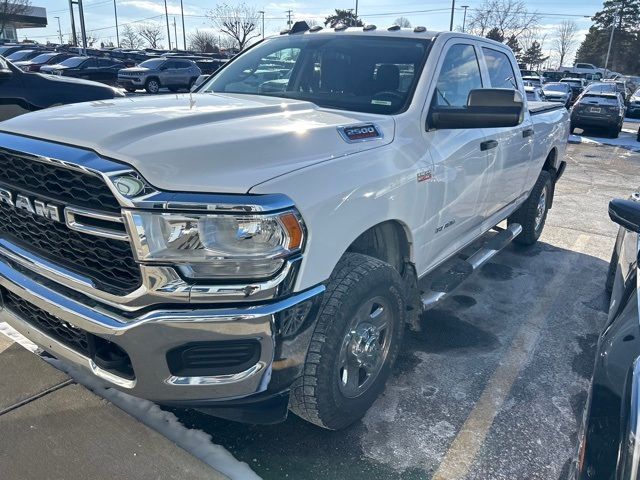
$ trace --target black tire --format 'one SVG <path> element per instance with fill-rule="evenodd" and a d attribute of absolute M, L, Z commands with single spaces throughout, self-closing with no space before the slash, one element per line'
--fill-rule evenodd
<path fill-rule="evenodd" d="M 174 93 L 179 91 L 180 89 L 179 87 L 171 86 L 173 87 L 168 87 L 168 88 L 171 92 L 175 92 Z"/>
<path fill-rule="evenodd" d="M 153 94 L 157 94 L 159 91 L 161 86 L 159 80 L 155 79 L 156 78 L 151 78 L 146 81 L 145 85 L 145 89 L 148 93 Z"/>
<path fill-rule="evenodd" d="M 125 89 L 127 92 L 132 93 L 136 92 L 137 89 L 135 88 L 129 87 L 125 87 Z"/>
<path fill-rule="evenodd" d="M 391 265 L 379 260 L 359 253 L 346 253 L 336 267 L 330 278 L 318 315 L 317 321 L 306 358 L 303 374 L 292 386 L 289 407 L 293 413 L 314 424 L 330 430 L 342 429 L 361 418 L 383 390 L 401 345 L 404 332 L 406 316 L 406 305 L 402 277 Z M 373 299 L 383 299 L 388 307 L 389 319 L 391 324 L 390 333 L 385 339 L 386 356 L 380 362 L 376 375 L 371 375 L 368 385 L 363 381 L 363 391 L 355 396 L 346 395 L 343 391 L 346 367 L 342 367 L 341 352 L 348 351 L 354 336 L 348 332 L 354 331 L 353 322 Z M 360 383 L 360 370 L 358 370 L 356 385 Z"/>
<path fill-rule="evenodd" d="M 609 134 L 611 138 L 618 138 L 621 128 L 620 128 L 616 125 L 609 130 Z"/>
<path fill-rule="evenodd" d="M 570 124 L 570 134 L 574 134 L 575 129 L 578 127 L 574 126 L 576 125 Z"/>
<path fill-rule="evenodd" d="M 542 170 L 528 198 L 508 219 L 508 225 L 516 223 L 521 225 L 523 230 L 513 241 L 522 245 L 532 245 L 536 243 L 542 232 L 545 224 L 548 211 L 554 192 L 551 175 L 548 171 Z M 539 204 L 543 190 L 545 194 L 544 208 L 541 219 L 537 222 L 539 214 Z"/>

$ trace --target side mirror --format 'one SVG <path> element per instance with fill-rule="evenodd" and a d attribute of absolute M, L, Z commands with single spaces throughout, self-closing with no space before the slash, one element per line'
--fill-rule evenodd
<path fill-rule="evenodd" d="M 12 70 L 8 68 L 0 68 L 0 79 L 6 79 L 12 76 L 13 74 Z"/>
<path fill-rule="evenodd" d="M 512 127 L 519 125 L 524 119 L 524 100 L 520 91 L 512 89 L 477 89 L 470 91 L 466 106 L 462 107 L 438 106 L 432 106 L 428 120 L 427 129 L 458 129 Z"/>
<path fill-rule="evenodd" d="M 640 233 L 640 202 L 629 200 L 615 199 L 609 202 L 609 216 L 612 221 L 633 232 Z"/>

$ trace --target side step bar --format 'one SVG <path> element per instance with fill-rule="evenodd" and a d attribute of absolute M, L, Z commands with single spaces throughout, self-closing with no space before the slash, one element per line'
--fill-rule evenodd
<path fill-rule="evenodd" d="M 502 229 L 487 241 L 474 253 L 465 259 L 459 259 L 455 261 L 444 271 L 436 275 L 432 280 L 427 290 L 421 297 L 422 305 L 425 310 L 433 307 L 456 288 L 473 273 L 513 241 L 522 231 L 522 226 L 518 224 L 511 224 L 506 229 Z"/>

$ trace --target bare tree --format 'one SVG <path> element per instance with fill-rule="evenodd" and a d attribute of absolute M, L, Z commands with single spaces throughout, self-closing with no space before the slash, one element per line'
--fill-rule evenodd
<path fill-rule="evenodd" d="M 243 50 L 252 40 L 260 36 L 258 25 L 261 17 L 257 10 L 243 2 L 242 3 L 230 5 L 225 3 L 218 4 L 213 10 L 209 11 L 208 16 L 213 25 L 223 33 L 233 39 L 239 50 Z"/>
<path fill-rule="evenodd" d="M 217 51 L 218 49 L 216 45 L 217 37 L 213 32 L 207 31 L 196 30 L 195 32 L 190 34 L 188 38 L 189 42 L 189 48 L 194 51 L 199 52 L 204 52 L 211 53 Z"/>
<path fill-rule="evenodd" d="M 399 26 L 402 28 L 410 28 L 412 27 L 411 23 L 408 18 L 402 16 L 395 19 L 394 24 Z"/>
<path fill-rule="evenodd" d="M 574 50 L 577 42 L 576 41 L 577 32 L 578 28 L 575 22 L 566 20 L 555 28 L 555 36 L 552 42 L 552 48 L 558 53 L 559 61 L 559 67 L 562 66 L 565 60 Z"/>
<path fill-rule="evenodd" d="M 495 29 L 504 39 L 513 36 L 518 37 L 524 33 L 536 27 L 539 21 L 539 16 L 537 13 L 528 11 L 524 0 L 484 0 L 482 4 L 475 9 L 471 14 L 468 23 L 468 31 L 481 36 L 485 36 L 490 30 Z"/>
<path fill-rule="evenodd" d="M 92 47 L 99 42 L 99 38 L 92 34 L 89 33 L 86 35 L 87 47 Z"/>
<path fill-rule="evenodd" d="M 161 48 L 160 42 L 164 39 L 162 26 L 154 23 L 146 23 L 148 24 L 143 24 L 137 27 L 137 33 L 142 39 L 146 40 L 149 47 L 154 49 Z"/>
<path fill-rule="evenodd" d="M 0 0 L 0 38 L 4 37 L 4 32 L 6 25 L 10 19 L 10 17 L 22 15 L 26 14 L 30 10 L 31 6 L 30 0 Z"/>
<path fill-rule="evenodd" d="M 121 41 L 120 42 L 122 48 L 131 49 L 140 49 L 143 45 L 143 41 L 136 31 L 129 25 L 125 25 L 120 34 Z"/>

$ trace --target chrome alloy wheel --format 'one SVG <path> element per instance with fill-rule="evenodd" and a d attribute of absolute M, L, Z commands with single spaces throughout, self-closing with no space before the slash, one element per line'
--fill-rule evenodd
<path fill-rule="evenodd" d="M 545 185 L 541 192 L 536 210 L 535 225 L 535 230 L 537 231 L 541 228 L 544 217 L 546 211 L 547 201 L 547 186 Z"/>
<path fill-rule="evenodd" d="M 393 333 L 393 312 L 385 298 L 377 296 L 363 303 L 352 320 L 341 346 L 338 367 L 338 383 L 340 391 L 345 397 L 354 398 L 364 393 L 374 382 L 381 370 L 388 356 Z"/>

